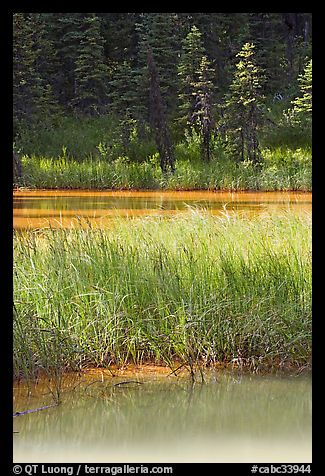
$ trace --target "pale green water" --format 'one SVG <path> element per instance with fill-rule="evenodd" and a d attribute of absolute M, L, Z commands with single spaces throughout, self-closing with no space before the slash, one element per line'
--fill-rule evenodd
<path fill-rule="evenodd" d="M 206 384 L 197 382 L 193 385 L 188 377 L 144 376 L 106 378 L 102 381 L 95 382 L 99 377 L 76 380 L 64 391 L 62 404 L 54 408 L 14 418 L 14 443 L 14 462 L 232 462 L 311 462 L 311 381 L 309 377 L 284 376 L 241 375 L 236 371 L 228 374 L 212 371 L 206 377 Z M 47 393 L 46 386 L 42 384 L 28 396 L 27 388 L 20 385 L 14 389 L 14 411 L 22 411 L 51 403 L 50 396 L 39 396 L 39 393 Z M 118 382 L 135 379 L 143 383 L 115 386 Z"/>

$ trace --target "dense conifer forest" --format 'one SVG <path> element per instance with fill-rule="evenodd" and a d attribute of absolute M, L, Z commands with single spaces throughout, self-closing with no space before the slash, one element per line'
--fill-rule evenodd
<path fill-rule="evenodd" d="M 270 188 L 310 189 L 312 82 L 312 13 L 13 13 L 13 84 L 14 150 L 16 154 L 15 182 L 32 186 L 52 186 L 46 180 L 45 168 L 61 167 L 68 178 L 65 186 L 82 186 L 68 177 L 74 163 L 91 163 L 92 185 L 120 188 L 155 188 L 166 183 L 175 188 L 222 188 L 221 182 L 210 184 L 217 166 L 219 175 L 226 176 L 231 167 L 232 182 L 239 169 L 240 178 L 249 167 L 250 176 L 267 173 Z M 114 182 L 106 175 L 96 182 L 98 162 L 110 168 L 119 179 Z M 131 167 L 137 178 L 121 180 L 119 169 L 131 171 Z M 245 180 L 238 188 L 261 188 L 255 179 L 251 185 Z M 270 178 L 272 173 L 282 178 L 275 186 Z M 89 186 L 85 174 L 84 185 Z"/>

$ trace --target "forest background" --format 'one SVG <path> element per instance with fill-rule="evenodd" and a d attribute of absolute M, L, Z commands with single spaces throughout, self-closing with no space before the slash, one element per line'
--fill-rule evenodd
<path fill-rule="evenodd" d="M 13 82 L 14 176 L 15 184 L 34 187 L 102 188 L 249 189 L 288 189 L 311 190 L 312 62 L 312 13 L 140 13 L 13 13 Z"/>

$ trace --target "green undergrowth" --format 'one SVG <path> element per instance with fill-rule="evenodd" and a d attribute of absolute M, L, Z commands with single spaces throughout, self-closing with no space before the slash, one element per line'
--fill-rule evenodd
<path fill-rule="evenodd" d="M 307 149 L 290 150 L 286 148 L 264 149 L 264 161 L 260 167 L 247 162 L 236 162 L 229 160 L 222 156 L 216 157 L 208 164 L 196 159 L 192 160 L 180 146 L 175 174 L 164 175 L 159 166 L 157 154 L 152 155 L 144 162 L 133 162 L 127 157 L 122 156 L 112 160 L 106 160 L 98 158 L 89 158 L 81 161 L 63 155 L 56 158 L 40 157 L 35 155 L 22 157 L 23 175 L 19 185 L 24 187 L 48 189 L 115 189 L 120 190 L 137 189 L 158 190 L 162 189 L 181 190 L 249 190 L 272 191 L 282 190 L 311 191 L 311 151 Z"/>

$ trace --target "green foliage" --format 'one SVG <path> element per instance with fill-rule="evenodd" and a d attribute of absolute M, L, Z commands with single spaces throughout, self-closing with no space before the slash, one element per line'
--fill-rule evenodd
<path fill-rule="evenodd" d="M 180 81 L 180 86 L 179 99 L 180 103 L 179 107 L 181 115 L 179 120 L 185 125 L 192 122 L 192 117 L 195 110 L 197 90 L 197 86 L 199 82 L 201 60 L 205 53 L 201 32 L 194 24 L 190 31 L 182 43 L 182 49 L 181 56 L 178 68 L 178 74 Z"/>
<path fill-rule="evenodd" d="M 191 209 L 182 218 L 172 219 L 150 218 L 142 220 L 115 221 L 113 228 L 55 229 L 34 230 L 26 234 L 17 232 L 14 236 L 14 376 L 36 375 L 40 369 L 79 369 L 85 365 L 102 366 L 111 363 L 139 362 L 147 360 L 167 363 L 175 359 L 182 359 L 192 351 L 195 362 L 229 362 L 238 355 L 247 361 L 272 362 L 276 355 L 283 363 L 308 365 L 311 352 L 311 239 L 310 216 L 291 213 L 264 215 L 251 219 L 232 214 L 216 217 Z"/>
<path fill-rule="evenodd" d="M 74 70 L 74 97 L 71 103 L 73 107 L 85 113 L 96 113 L 105 112 L 107 101 L 107 83 L 109 75 L 109 68 L 105 61 L 104 52 L 104 41 L 101 35 L 99 18 L 94 14 L 88 14 L 83 21 L 84 26 L 80 44 L 78 57 L 76 58 Z"/>
<path fill-rule="evenodd" d="M 226 140 L 230 153 L 238 160 L 244 160 L 247 158 L 255 163 L 261 161 L 257 135 L 257 130 L 260 119 L 260 110 L 263 98 L 261 90 L 262 84 L 262 76 L 261 71 L 255 61 L 254 54 L 255 45 L 249 43 L 245 43 L 240 51 L 236 56 L 240 59 L 237 63 L 233 81 L 230 87 L 230 91 L 226 98 L 224 107 L 225 111 L 224 115 L 226 124 Z"/>
<path fill-rule="evenodd" d="M 146 68 L 146 46 L 151 46 L 161 80 L 162 95 L 167 104 L 168 121 L 183 116 L 183 127 L 186 127 L 186 116 L 193 98 L 189 89 L 191 82 L 197 83 L 197 73 L 202 56 L 206 55 L 217 73 L 212 80 L 214 88 L 212 103 L 217 99 L 216 86 L 221 96 L 228 92 L 236 55 L 242 44 L 249 42 L 255 44 L 258 63 L 266 70 L 268 79 L 264 91 L 273 96 L 276 92 L 295 94 L 293 85 L 306 57 L 311 57 L 311 14 L 305 13 L 91 13 L 14 13 L 14 89 L 15 121 L 22 115 L 29 119 L 35 114 L 38 97 L 43 101 L 43 113 L 46 105 L 59 103 L 66 114 L 72 105 L 86 112 L 104 108 L 105 99 L 111 98 L 110 111 L 118 109 L 123 117 L 125 111 L 122 96 L 132 98 L 132 118 L 147 121 L 149 102 L 148 98 L 149 86 Z M 179 95 L 181 110 L 177 112 L 177 99 Z M 121 94 L 114 90 L 120 88 Z M 129 90 L 124 86 L 130 84 Z"/>
<path fill-rule="evenodd" d="M 40 14 L 13 13 L 13 103 L 14 125 L 14 132 L 16 134 L 22 124 L 28 124 L 28 121 L 42 121 L 47 114 L 53 114 L 58 112 L 57 108 L 57 104 L 53 94 L 53 89 L 50 76 L 50 67 L 44 67 L 44 56 L 53 54 L 53 48 L 46 36 L 45 25 Z"/>
<path fill-rule="evenodd" d="M 178 87 L 177 80 L 177 58 L 179 50 L 179 33 L 177 27 L 177 16 L 172 13 L 145 13 L 140 15 L 140 20 L 136 25 L 137 31 L 139 36 L 138 57 L 138 61 L 136 75 L 137 79 L 138 107 L 141 107 L 141 102 L 147 105 L 147 119 L 150 107 L 149 103 L 150 85 L 150 81 L 148 73 L 147 56 L 147 50 L 150 46 L 157 69 L 157 73 L 160 79 L 160 83 L 161 95 L 167 106 L 166 110 L 167 118 L 170 119 L 175 115 L 176 109 L 176 100 Z M 142 117 L 145 117 L 145 112 L 142 108 Z"/>
<path fill-rule="evenodd" d="M 298 82 L 300 89 L 300 95 L 291 101 L 282 101 L 282 104 L 274 104 L 266 110 L 265 116 L 266 124 L 263 129 L 261 143 L 267 147 L 280 147 L 286 145 L 291 148 L 311 148 L 312 138 L 311 130 L 312 124 L 312 60 L 307 62 L 303 75 L 302 73 L 298 78 Z"/>
<path fill-rule="evenodd" d="M 16 143 L 20 148 L 22 154 L 26 154 L 47 157 L 59 157 L 62 150 L 62 146 L 66 148 L 68 156 L 76 158 L 80 161 L 90 156 L 97 154 L 97 146 L 101 143 L 106 144 L 110 148 L 111 154 L 118 149 L 118 154 L 122 154 L 123 150 L 119 138 L 119 132 L 118 121 L 110 115 L 102 115 L 98 117 L 86 117 L 81 121 L 77 116 L 69 115 L 70 116 L 54 117 L 49 121 L 31 128 L 21 130 L 20 134 Z"/>
<path fill-rule="evenodd" d="M 300 90 L 300 96 L 294 99 L 292 102 L 293 107 L 292 112 L 292 116 L 301 124 L 307 125 L 311 128 L 312 114 L 312 59 L 306 65 L 303 74 L 298 77 L 299 86 Z"/>
<path fill-rule="evenodd" d="M 121 64 L 116 63 L 113 68 L 109 83 L 110 89 L 109 93 L 110 105 L 110 110 L 121 118 L 137 118 L 137 92 L 136 75 L 129 62 L 125 60 Z"/>
<path fill-rule="evenodd" d="M 70 13 L 66 14 L 54 13 L 48 20 L 48 27 L 52 32 L 54 46 L 56 50 L 55 60 L 57 68 L 55 76 L 56 91 L 59 102 L 64 106 L 66 110 L 70 110 L 71 106 L 71 102 L 75 96 L 75 70 L 77 58 L 80 53 L 80 43 L 82 40 L 83 34 L 82 30 L 83 18 L 83 13 Z"/>
<path fill-rule="evenodd" d="M 166 118 L 166 106 L 161 93 L 160 80 L 158 72 L 151 48 L 148 46 L 147 55 L 148 67 L 150 82 L 150 122 L 154 131 L 157 148 L 159 153 L 161 169 L 163 173 L 174 172 L 175 170 L 175 159 Z"/>
<path fill-rule="evenodd" d="M 151 48 L 157 72 L 166 125 L 170 136 L 171 148 L 178 149 L 183 156 L 207 162 L 225 155 L 232 160 L 260 164 L 262 159 L 261 149 L 266 148 L 276 149 L 280 147 L 303 148 L 311 146 L 312 67 L 311 58 L 311 14 L 304 13 L 55 13 L 14 13 L 13 18 L 13 90 L 14 140 L 22 154 L 56 157 L 60 156 L 62 147 L 66 147 L 67 157 L 81 160 L 90 156 L 113 162 L 119 157 L 126 157 L 133 162 L 143 162 L 158 152 L 155 143 L 155 130 L 152 126 L 152 100 L 150 105 L 150 78 L 147 61 L 147 47 Z M 198 140 L 199 147 L 192 150 L 187 134 Z M 184 149 L 186 142 L 189 147 L 188 152 Z"/>
<path fill-rule="evenodd" d="M 163 177 L 154 144 L 150 152 L 149 144 L 142 150 L 145 157 L 144 161 L 131 162 L 127 156 L 117 155 L 117 150 L 112 152 L 106 143 L 100 143 L 97 147 L 97 158 L 79 161 L 71 157 L 68 150 L 63 150 L 59 157 L 51 159 L 43 157 L 22 156 L 23 175 L 21 185 L 39 188 L 137 189 L 206 190 L 230 190 L 234 191 L 247 190 L 273 191 L 278 190 L 296 190 L 311 191 L 311 149 L 302 149 L 294 150 L 287 148 L 263 149 L 264 161 L 259 168 L 250 162 L 235 162 L 228 158 L 218 141 L 213 141 L 212 154 L 213 158 L 210 163 L 202 163 L 200 138 L 196 135 L 187 134 L 186 139 L 175 148 L 176 165 L 174 174 Z"/>
<path fill-rule="evenodd" d="M 198 28 L 194 25 L 183 42 L 183 46 L 181 58 L 178 69 L 178 73 L 180 80 L 180 92 L 179 96 L 180 104 L 180 113 L 179 122 L 185 124 L 189 127 L 193 128 L 200 136 L 201 144 L 201 152 L 202 158 L 206 161 L 210 161 L 210 146 L 213 124 L 214 123 L 212 115 L 214 88 L 214 79 L 215 71 L 212 67 L 210 61 L 205 54 L 205 50 L 203 44 L 202 36 Z"/>

